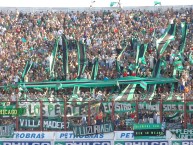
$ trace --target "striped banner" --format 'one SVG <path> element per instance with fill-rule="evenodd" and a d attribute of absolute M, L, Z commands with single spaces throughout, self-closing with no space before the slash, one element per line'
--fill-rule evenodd
<path fill-rule="evenodd" d="M 158 55 L 162 55 L 171 41 L 173 41 L 175 39 L 174 35 L 175 37 L 176 29 L 176 24 L 170 24 L 167 29 L 163 36 L 159 39 L 156 41 L 156 46 L 157 52 L 160 54 Z"/>
<path fill-rule="evenodd" d="M 80 79 L 82 74 L 83 74 L 86 67 L 86 45 L 81 42 L 77 42 L 78 56 L 78 78 Z"/>
<path fill-rule="evenodd" d="M 182 33 L 182 37 L 181 37 L 179 49 L 181 54 L 185 53 L 184 52 L 185 47 L 186 43 L 186 38 L 188 31 L 187 27 L 187 23 L 186 22 L 182 22 L 181 25 Z"/>
<path fill-rule="evenodd" d="M 140 49 L 138 51 L 137 59 L 137 63 L 140 63 L 138 62 L 142 59 L 145 59 L 144 55 L 145 55 L 148 45 L 146 44 L 142 44 L 136 49 Z M 144 60 L 144 61 L 145 61 L 146 60 Z"/>
<path fill-rule="evenodd" d="M 116 71 L 120 74 L 121 73 L 120 62 L 117 60 L 115 61 L 116 65 Z"/>
<path fill-rule="evenodd" d="M 22 81 L 24 81 L 24 79 L 27 74 L 30 70 L 33 64 L 33 62 L 29 60 L 26 62 L 26 64 L 24 70 L 22 74 Z"/>
<path fill-rule="evenodd" d="M 147 83 L 143 81 L 142 82 L 141 80 L 140 85 L 144 90 L 147 90 Z"/>
<path fill-rule="evenodd" d="M 59 39 L 56 39 L 55 42 L 54 48 L 50 57 L 50 77 L 53 78 L 54 76 L 54 69 L 56 57 L 58 49 L 58 47 Z"/>
<path fill-rule="evenodd" d="M 99 68 L 98 58 L 95 58 L 93 67 L 92 68 L 91 78 L 92 80 L 96 80 L 98 73 L 98 66 Z"/>
<path fill-rule="evenodd" d="M 136 84 L 131 84 L 127 85 L 127 86 L 120 94 L 115 100 L 115 101 L 126 100 L 132 100 L 133 98 L 136 86 Z"/>
<path fill-rule="evenodd" d="M 62 44 L 63 58 L 63 68 L 64 76 L 64 80 L 66 80 L 67 75 L 69 72 L 68 55 L 69 45 L 68 41 L 63 34 L 62 39 Z"/>

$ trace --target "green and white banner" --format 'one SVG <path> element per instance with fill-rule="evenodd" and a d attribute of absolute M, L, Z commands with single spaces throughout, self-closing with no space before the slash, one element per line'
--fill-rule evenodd
<path fill-rule="evenodd" d="M 169 129 L 166 133 L 167 140 L 168 139 L 172 139 L 170 138 L 175 139 L 193 139 L 193 129 L 171 129 L 170 131 Z"/>

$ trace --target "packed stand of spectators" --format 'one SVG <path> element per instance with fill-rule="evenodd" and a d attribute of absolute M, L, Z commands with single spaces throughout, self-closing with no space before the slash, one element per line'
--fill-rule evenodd
<path fill-rule="evenodd" d="M 106 78 L 111 79 L 128 76 L 151 77 L 157 55 L 155 41 L 163 35 L 168 25 L 172 22 L 176 22 L 177 26 L 175 41 L 171 42 L 169 46 L 162 56 L 166 61 L 168 67 L 162 67 L 160 76 L 167 77 L 172 77 L 173 64 L 175 57 L 178 53 L 178 48 L 181 37 L 181 31 L 180 22 L 187 22 L 188 30 L 184 55 L 184 71 L 176 75 L 180 82 L 175 85 L 175 92 L 183 92 L 188 89 L 187 94 L 191 94 L 193 85 L 192 76 L 193 67 L 188 60 L 189 53 L 193 50 L 193 9 L 182 9 L 177 11 L 172 9 L 169 9 L 163 12 L 162 10 L 158 11 L 136 10 L 121 10 L 89 12 L 81 12 L 77 11 L 65 12 L 50 12 L 24 13 L 17 10 L 9 13 L 5 12 L 0 12 L 0 83 L 1 85 L 18 83 L 21 79 L 25 65 L 28 60 L 33 63 L 32 67 L 25 77 L 25 82 L 37 82 L 50 80 L 49 70 L 50 58 L 57 38 L 60 38 L 55 67 L 55 73 L 56 80 L 62 80 L 64 76 L 62 65 L 63 58 L 61 45 L 61 36 L 64 35 L 69 41 L 69 75 L 67 79 L 72 80 L 77 79 L 78 59 L 76 45 L 76 41 L 83 41 L 86 45 L 87 66 L 85 72 L 81 77 L 87 79 L 91 79 L 92 66 L 95 58 L 99 58 L 99 71 L 96 79 L 103 80 Z M 135 62 L 136 50 L 132 49 L 130 40 L 133 38 L 136 39 L 133 45 L 137 46 L 137 43 L 144 43 L 149 44 L 145 55 L 146 64 L 140 64 L 137 70 L 130 68 Z M 113 92 L 109 89 L 105 90 L 99 90 L 95 91 L 95 95 L 92 96 L 89 91 L 83 91 L 78 95 L 83 98 L 93 97 L 100 101 L 104 100 L 108 101 L 108 96 L 116 96 L 120 92 Z M 117 73 L 115 61 L 124 47 L 127 47 L 120 60 L 121 64 L 121 74 Z M 169 94 L 171 86 L 167 84 L 157 88 L 158 94 L 164 93 Z M 42 92 L 32 90 L 33 93 L 26 93 L 32 99 L 35 93 L 36 98 L 50 96 Z M 10 100 L 17 100 L 12 96 L 20 96 L 17 91 L 11 89 L 8 95 Z M 2 91 L 1 93 L 4 97 L 6 92 Z M 72 93 L 72 90 L 66 92 Z M 136 92 L 140 90 L 139 88 Z"/>

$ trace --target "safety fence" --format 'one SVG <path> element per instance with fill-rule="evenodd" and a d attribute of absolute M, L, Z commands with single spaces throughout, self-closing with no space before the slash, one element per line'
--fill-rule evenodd
<path fill-rule="evenodd" d="M 118 131 L 121 130 L 133 130 L 134 124 L 161 124 L 165 123 L 165 129 L 181 129 L 186 128 L 191 129 L 193 126 L 193 101 L 189 100 L 177 101 L 137 101 L 113 101 L 107 102 L 103 101 L 99 102 L 95 101 L 78 101 L 74 100 L 70 101 L 65 101 L 65 99 L 58 101 L 50 99 L 46 101 L 28 101 L 6 102 L 0 102 L 0 124 L 2 125 L 15 124 L 15 130 L 18 131 L 68 131 L 72 130 L 72 126 L 77 125 L 93 125 L 99 123 L 107 123 L 112 122 L 114 125 L 114 130 Z"/>

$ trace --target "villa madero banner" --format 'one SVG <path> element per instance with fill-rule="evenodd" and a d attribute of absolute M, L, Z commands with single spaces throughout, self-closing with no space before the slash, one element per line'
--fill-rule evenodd
<path fill-rule="evenodd" d="M 107 123 L 105 124 L 98 125 L 82 126 L 73 126 L 73 130 L 74 136 L 82 136 L 95 134 L 106 133 L 112 132 L 114 131 L 114 127 L 112 123 Z"/>
<path fill-rule="evenodd" d="M 20 118 L 19 121 L 19 127 L 22 128 L 40 128 L 40 118 L 33 118 L 29 117 L 31 118 Z M 46 129 L 53 129 L 60 130 L 64 129 L 64 122 L 63 120 L 51 119 L 43 119 L 43 128 Z M 67 122 L 67 128 L 69 128 L 70 124 L 71 123 Z"/>

